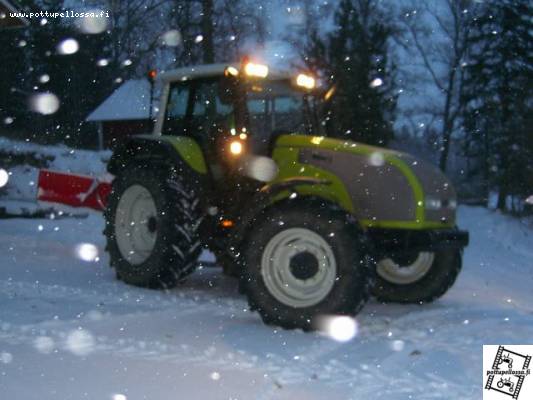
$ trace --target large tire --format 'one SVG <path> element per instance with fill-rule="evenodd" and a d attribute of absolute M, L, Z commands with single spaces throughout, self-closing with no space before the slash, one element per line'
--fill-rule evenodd
<path fill-rule="evenodd" d="M 123 170 L 114 180 L 105 213 L 106 226 L 104 233 L 107 239 L 107 251 L 109 252 L 111 265 L 116 270 L 117 278 L 135 286 L 155 288 L 171 288 L 195 269 L 201 249 L 198 230 L 202 217 L 201 209 L 196 190 L 184 174 L 179 174 L 174 168 L 161 164 L 155 165 L 134 165 Z"/>
<path fill-rule="evenodd" d="M 257 310 L 265 323 L 281 326 L 286 329 L 300 328 L 304 330 L 314 329 L 321 316 L 336 315 L 355 315 L 365 304 L 369 296 L 371 280 L 369 275 L 372 270 L 370 259 L 366 254 L 363 237 L 357 232 L 353 221 L 348 221 L 344 214 L 310 207 L 303 208 L 290 207 L 271 211 L 259 223 L 255 224 L 242 248 L 244 259 L 244 263 L 240 283 L 241 289 L 247 296 L 251 310 Z"/>
<path fill-rule="evenodd" d="M 457 249 L 447 249 L 434 252 L 419 253 L 411 257 L 411 261 L 403 262 L 396 262 L 391 259 L 380 260 L 376 266 L 376 283 L 372 292 L 379 301 L 401 303 L 426 303 L 431 302 L 443 296 L 454 283 L 462 267 L 462 251 Z M 416 264 L 421 266 L 413 268 Z"/>

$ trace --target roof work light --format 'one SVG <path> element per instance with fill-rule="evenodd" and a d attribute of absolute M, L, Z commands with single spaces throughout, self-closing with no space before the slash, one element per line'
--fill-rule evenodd
<path fill-rule="evenodd" d="M 315 88 L 316 84 L 316 79 L 311 76 L 302 73 L 297 76 L 296 80 L 296 84 L 299 86 L 310 90 Z"/>
<path fill-rule="evenodd" d="M 269 70 L 268 66 L 266 65 L 249 62 L 244 65 L 244 71 L 246 75 L 256 77 L 262 78 L 266 78 L 268 76 Z"/>

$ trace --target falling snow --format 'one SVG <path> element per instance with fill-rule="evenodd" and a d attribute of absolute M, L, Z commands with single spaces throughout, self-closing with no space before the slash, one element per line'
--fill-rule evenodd
<path fill-rule="evenodd" d="M 104 220 L 100 213 L 36 202 L 38 170 L 44 166 L 111 180 L 104 169 L 111 152 L 79 150 L 60 145 L 43 147 L 33 141 L 50 142 L 51 131 L 61 132 L 64 138 L 81 137 L 86 120 L 65 128 L 60 114 L 68 114 L 82 103 L 90 103 L 95 110 L 116 112 L 86 93 L 73 92 L 79 83 L 74 73 L 58 74 L 56 64 L 90 60 L 86 64 L 106 77 L 105 84 L 91 76 L 89 84 L 127 91 L 128 100 L 120 101 L 122 118 L 140 110 L 132 105 L 142 85 L 142 119 L 158 108 L 148 103 L 153 87 L 144 77 L 148 68 L 166 69 L 200 52 L 213 41 L 199 23 L 177 21 L 181 9 L 175 8 L 168 22 L 157 24 L 172 13 L 156 11 L 148 24 L 131 27 L 132 36 L 112 42 L 116 28 L 108 17 L 75 19 L 69 34 L 56 35 L 47 48 L 39 49 L 46 61 L 39 65 L 20 64 L 22 79 L 7 83 L 3 97 L 24 99 L 22 107 L 0 108 L 0 128 L 16 134 L 25 115 L 53 122 L 46 132 L 38 123 L 24 142 L 0 137 L 0 151 L 9 150 L 9 158 L 31 160 L 28 164 L 4 165 L 4 153 L 0 153 L 0 397 L 8 399 L 44 400 L 89 398 L 115 400 L 184 398 L 263 399 L 463 399 L 481 399 L 482 344 L 521 343 L 533 336 L 532 314 L 533 260 L 531 220 L 512 218 L 488 208 L 460 205 L 458 224 L 470 231 L 471 244 L 464 252 L 464 268 L 452 290 L 434 304 L 412 305 L 382 304 L 373 299 L 356 318 L 344 315 L 324 315 L 312 322 L 316 332 L 288 331 L 264 324 L 239 292 L 237 281 L 222 274 L 213 254 L 203 251 L 198 271 L 174 289 L 162 291 L 127 286 L 117 280 L 105 249 Z M 335 31 L 331 1 L 319 1 L 315 11 L 325 16 L 319 23 L 305 13 L 313 9 L 311 2 L 281 1 L 256 5 L 251 29 L 240 31 L 249 16 L 231 12 L 231 28 L 215 38 L 215 57 L 237 49 L 238 55 L 247 54 L 277 66 L 302 65 L 294 62 L 305 29 L 318 29 L 318 35 Z M 423 64 L 420 56 L 393 54 L 402 78 L 396 82 L 380 67 L 361 78 L 362 86 L 374 96 L 389 90 L 399 97 L 399 116 L 393 123 L 429 144 L 418 152 L 430 158 L 443 151 L 443 141 L 435 135 L 437 123 L 424 113 L 441 114 L 428 106 L 444 104 L 442 91 L 429 88 L 430 73 L 413 85 L 402 76 L 420 72 L 413 65 Z M 10 44 L 24 59 L 36 46 L 31 29 L 49 30 L 61 24 L 55 19 L 41 18 L 18 32 Z M 246 156 L 242 172 L 252 179 L 269 183 L 278 173 L 278 167 L 269 156 Z M 242 153 L 250 131 L 233 131 L 231 149 L 237 155 Z M 399 6 L 391 11 L 410 22 L 423 17 L 424 11 Z M 448 28 L 429 27 L 427 40 L 440 48 Z M 374 170 L 385 165 L 387 155 L 376 149 L 367 158 Z M 349 74 L 357 61 L 356 56 L 341 56 L 340 61 Z M 103 38 L 97 54 L 84 58 L 92 42 Z M 504 31 L 490 28 L 487 32 L 493 41 L 503 40 Z M 466 71 L 473 65 L 461 58 L 453 72 Z M 337 132 L 347 138 L 359 133 L 357 126 Z M 487 167 L 487 174 L 500 174 L 503 166 L 493 163 Z M 460 159 L 452 170 L 460 176 L 467 174 Z M 337 78 L 326 74 L 316 80 L 327 86 Z M 533 191 L 523 197 L 523 204 L 533 206 Z M 320 147 L 325 136 L 313 136 L 312 143 Z M 66 86 L 66 94 L 53 88 L 59 81 Z M 523 147 L 515 142 L 508 148 L 518 154 Z M 404 138 L 406 147 L 423 142 Z M 328 115 L 320 124 L 335 122 L 335 116 Z M 87 9 L 88 13 L 105 14 L 105 9 Z M 288 45 L 286 38 L 293 34 L 299 39 Z M 469 16 L 474 13 L 464 8 L 458 15 Z M 297 202 L 300 196 L 294 191 L 288 198 Z M 412 119 L 410 111 L 425 114 Z M 144 6 L 132 13 L 148 12 Z M 402 46 L 414 46 L 407 39 Z"/>
<path fill-rule="evenodd" d="M 79 49 L 79 45 L 78 42 L 74 39 L 70 38 L 63 40 L 57 47 L 58 54 L 69 55 L 76 53 Z"/>
<path fill-rule="evenodd" d="M 454 288 L 441 300 L 432 305 L 416 306 L 382 305 L 372 301 L 355 319 L 330 316 L 318 333 L 290 332 L 263 325 L 256 313 L 250 312 L 233 279 L 222 275 L 217 268 L 202 268 L 182 285 L 166 293 L 130 287 L 116 281 L 106 256 L 88 264 L 74 252 L 80 238 L 95 239 L 91 242 L 101 253 L 105 245 L 102 235 L 103 222 L 100 214 L 92 213 L 86 218 L 40 220 L 44 232 L 37 232 L 35 220 L 28 219 L 0 220 L 0 251 L 4 256 L 0 278 L 2 313 L 0 320 L 0 373 L 5 373 L 0 382 L 1 393 L 16 398 L 20 379 L 30 383 L 35 394 L 25 399 L 79 398 L 86 391 L 89 398 L 113 399 L 138 398 L 165 399 L 179 387 L 181 397 L 208 398 L 214 392 L 225 398 L 253 398 L 258 392 L 272 397 L 281 390 L 289 398 L 367 398 L 384 399 L 422 398 L 430 391 L 436 399 L 462 398 L 476 399 L 480 398 L 481 345 L 488 343 L 514 343 L 533 336 L 531 320 L 531 287 L 533 283 L 533 256 L 526 228 L 510 218 L 476 207 L 461 207 L 458 214 L 461 226 L 470 230 L 473 243 L 466 249 L 464 270 Z M 503 270 L 507 276 L 518 277 L 511 286 L 502 278 Z M 446 384 L 446 392 L 435 391 Z M 403 395 L 394 395 L 401 386 Z"/>

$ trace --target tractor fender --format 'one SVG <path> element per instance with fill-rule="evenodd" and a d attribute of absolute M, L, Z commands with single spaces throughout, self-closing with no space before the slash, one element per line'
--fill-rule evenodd
<path fill-rule="evenodd" d="M 267 184 L 260 189 L 259 193 L 266 197 L 270 199 L 274 196 L 278 195 L 282 192 L 288 190 L 294 189 L 298 186 L 305 185 L 330 185 L 332 181 L 325 179 L 301 176 L 298 176 Z M 269 205 L 270 203 L 273 201 L 269 201 Z"/>
<path fill-rule="evenodd" d="M 137 162 L 141 161 L 150 162 L 168 162 L 181 168 L 184 164 L 193 172 L 198 175 L 207 175 L 207 168 L 204 156 L 199 145 L 191 138 L 180 136 L 165 136 L 139 135 L 133 137 L 115 150 L 108 164 L 107 169 L 110 173 L 116 175 L 129 164 L 134 160 Z"/>
<path fill-rule="evenodd" d="M 308 177 L 294 177 L 263 186 L 252 198 L 248 203 L 251 205 L 243 215 L 239 217 L 239 221 L 236 228 L 232 233 L 231 241 L 232 247 L 237 248 L 242 242 L 245 237 L 248 230 L 253 224 L 254 221 L 259 215 L 264 214 L 267 209 L 278 205 L 292 202 L 291 193 L 296 193 L 296 188 L 306 185 L 330 185 L 330 180 Z M 328 203 L 335 207 L 339 207 L 334 203 L 332 203 L 329 199 L 312 196 L 302 196 L 300 200 L 304 199 L 309 202 Z"/>

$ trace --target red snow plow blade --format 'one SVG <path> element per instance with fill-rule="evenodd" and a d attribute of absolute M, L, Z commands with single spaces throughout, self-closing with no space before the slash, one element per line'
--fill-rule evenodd
<path fill-rule="evenodd" d="M 38 200 L 63 204 L 74 207 L 86 207 L 101 211 L 105 209 L 108 196 L 111 190 L 111 184 L 108 182 L 103 182 L 96 178 L 80 175 L 69 174 L 40 169 L 38 183 Z"/>

